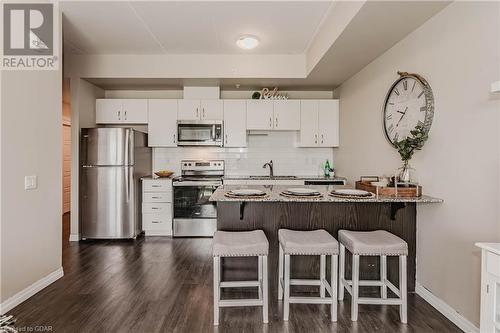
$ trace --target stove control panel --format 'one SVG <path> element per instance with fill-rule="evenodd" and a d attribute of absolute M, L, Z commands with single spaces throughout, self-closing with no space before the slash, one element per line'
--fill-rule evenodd
<path fill-rule="evenodd" d="M 224 169 L 224 160 L 184 160 L 182 161 L 181 162 L 181 170 L 184 171 L 223 171 Z"/>

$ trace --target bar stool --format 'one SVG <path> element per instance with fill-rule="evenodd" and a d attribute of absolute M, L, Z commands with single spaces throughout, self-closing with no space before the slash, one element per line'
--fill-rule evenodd
<path fill-rule="evenodd" d="M 267 263 L 269 248 L 268 240 L 262 230 L 256 230 L 245 232 L 232 232 L 216 231 L 213 238 L 213 276 L 214 308 L 214 325 L 219 325 L 219 307 L 263 306 L 263 322 L 268 324 L 268 265 Z M 258 280 L 252 281 L 227 281 L 221 282 L 221 266 L 220 259 L 224 257 L 249 257 L 252 256 L 258 256 Z M 237 288 L 239 287 L 258 287 L 259 296 L 258 299 L 246 299 L 224 300 L 220 300 L 220 288 Z"/>
<path fill-rule="evenodd" d="M 405 241 L 389 232 L 383 230 L 371 231 L 367 232 L 340 230 L 338 234 L 340 243 L 340 257 L 339 300 L 343 300 L 344 292 L 344 288 L 352 295 L 351 308 L 351 321 L 357 321 L 359 304 L 375 304 L 400 305 L 400 319 L 402 323 L 407 323 L 407 263 L 408 247 Z M 359 260 L 360 256 L 380 256 L 380 280 L 359 280 Z M 387 278 L 387 256 L 399 256 L 399 289 L 394 286 Z M 380 286 L 381 290 L 381 298 L 375 298 L 359 297 L 359 286 Z M 352 253 L 352 280 L 345 280 L 345 247 Z M 387 298 L 387 288 L 391 289 L 398 298 Z"/>
<path fill-rule="evenodd" d="M 284 229 L 278 230 L 279 244 L 279 270 L 278 293 L 278 299 L 281 300 L 284 293 L 284 321 L 289 320 L 289 303 L 317 304 L 331 304 L 331 322 L 337 321 L 337 278 L 338 258 L 339 248 L 337 240 L 324 230 L 304 231 L 296 231 Z M 297 255 L 320 256 L 320 276 L 318 280 L 314 279 L 290 279 L 290 256 Z M 305 285 L 320 286 L 320 297 L 290 297 L 290 285 Z M 331 255 L 331 284 L 326 281 L 326 256 Z M 325 290 L 329 292 L 330 298 L 325 298 Z"/>

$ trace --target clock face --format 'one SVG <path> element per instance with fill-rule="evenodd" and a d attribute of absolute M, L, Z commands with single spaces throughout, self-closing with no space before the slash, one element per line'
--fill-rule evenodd
<path fill-rule="evenodd" d="M 419 77 L 411 75 L 404 75 L 393 84 L 386 97 L 383 114 L 384 120 L 385 133 L 389 141 L 393 144 L 402 140 L 411 135 L 410 131 L 414 129 L 417 125 L 421 125 L 427 133 L 432 123 L 434 107 L 434 103 L 432 91 L 426 81 Z"/>

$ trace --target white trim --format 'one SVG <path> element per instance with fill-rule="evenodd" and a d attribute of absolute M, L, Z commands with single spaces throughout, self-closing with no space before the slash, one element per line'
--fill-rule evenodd
<path fill-rule="evenodd" d="M 479 328 L 477 327 L 471 322 L 445 302 L 439 298 L 426 288 L 420 284 L 421 283 L 416 282 L 415 290 L 416 294 L 421 297 L 453 323 L 457 326 L 463 331 L 469 333 L 474 333 L 479 332 Z"/>
<path fill-rule="evenodd" d="M 6 300 L 0 304 L 0 314 L 4 314 L 31 297 L 54 282 L 64 276 L 63 268 L 61 266 L 60 268 L 39 280 L 34 283 Z"/>
<path fill-rule="evenodd" d="M 79 234 L 70 234 L 69 241 L 72 242 L 77 242 L 81 239 L 80 238 Z"/>

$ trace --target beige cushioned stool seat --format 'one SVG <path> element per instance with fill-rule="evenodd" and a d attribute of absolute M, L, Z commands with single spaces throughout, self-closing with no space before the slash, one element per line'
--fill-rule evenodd
<path fill-rule="evenodd" d="M 216 231 L 213 238 L 213 257 L 219 257 L 244 256 L 267 256 L 269 251 L 269 244 L 267 238 L 262 230 L 253 230 L 255 231 L 232 232 Z"/>
<path fill-rule="evenodd" d="M 352 254 L 361 255 L 386 255 L 391 256 L 408 255 L 408 247 L 405 241 L 393 234 L 384 230 L 368 231 L 369 232 L 359 231 L 340 230 L 338 234 L 340 243 L 342 243 Z"/>
<path fill-rule="evenodd" d="M 326 231 L 322 229 L 311 231 L 297 231 L 285 229 L 279 229 L 278 234 L 279 242 L 281 243 L 284 254 L 295 255 L 338 255 L 339 251 L 339 246 L 337 240 Z"/>

